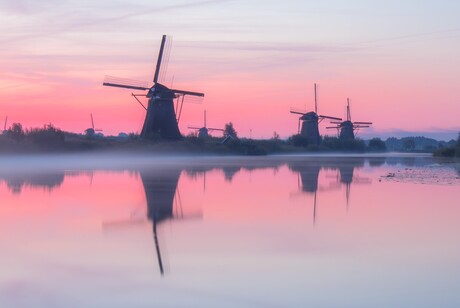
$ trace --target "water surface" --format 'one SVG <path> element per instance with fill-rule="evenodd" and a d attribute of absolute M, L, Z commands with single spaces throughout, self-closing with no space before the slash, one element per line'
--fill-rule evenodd
<path fill-rule="evenodd" d="M 426 156 L 324 156 L 276 156 L 249 158 L 225 157 L 133 157 L 94 155 L 96 156 L 10 157 L 0 159 L 0 307 L 348 307 L 458 307 L 460 303 L 460 244 L 457 238 L 460 230 L 460 171 L 457 163 L 441 163 Z"/>

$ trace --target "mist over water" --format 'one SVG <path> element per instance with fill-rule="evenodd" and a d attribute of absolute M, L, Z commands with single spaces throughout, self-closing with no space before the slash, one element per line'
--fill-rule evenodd
<path fill-rule="evenodd" d="M 0 220 L 2 251 L 0 258 L 0 303 L 6 307 L 143 307 L 147 306 L 198 307 L 429 307 L 458 307 L 460 298 L 454 287 L 460 283 L 460 245 L 455 237 L 459 232 L 460 167 L 458 163 L 439 161 L 425 155 L 352 155 L 237 157 L 148 156 L 140 154 L 101 153 L 88 155 L 22 156 L 3 157 L 0 161 Z"/>

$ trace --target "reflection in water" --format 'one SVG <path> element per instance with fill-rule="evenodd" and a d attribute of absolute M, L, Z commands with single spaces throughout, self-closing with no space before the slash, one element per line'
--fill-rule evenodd
<path fill-rule="evenodd" d="M 344 185 L 345 187 L 346 206 L 349 207 L 350 189 L 352 183 L 370 183 L 370 179 L 354 176 L 354 169 L 361 168 L 365 165 L 366 159 L 362 157 L 350 158 L 345 159 L 341 158 L 340 159 L 332 157 L 321 157 L 306 161 L 301 160 L 289 162 L 288 165 L 290 170 L 291 170 L 299 175 L 299 186 L 302 192 L 313 194 L 313 222 L 316 223 L 318 192 L 319 189 L 323 191 L 337 188 L 337 185 Z M 320 170 L 337 171 L 336 183 L 325 187 L 319 188 Z"/>
<path fill-rule="evenodd" d="M 168 169 L 166 170 L 162 170 L 149 172 L 141 171 L 140 174 L 145 192 L 147 204 L 147 213 L 148 219 L 152 221 L 154 239 L 160 271 L 163 276 L 164 272 L 163 264 L 157 232 L 157 225 L 166 220 L 174 218 L 173 207 L 178 183 L 181 172 L 179 169 Z"/>
<path fill-rule="evenodd" d="M 0 175 L 0 181 L 3 180 L 6 184 L 9 190 L 16 194 L 20 194 L 24 187 L 39 188 L 45 189 L 50 191 L 58 187 L 63 184 L 64 178 L 64 172 L 56 172 L 54 173 L 25 174 L 21 173 L 7 174 Z"/>
<path fill-rule="evenodd" d="M 8 203 L 25 206 L 0 206 L 0 225 L 2 229 L 3 255 L 0 259 L 6 277 L 0 278 L 0 302 L 15 305 L 11 298 L 37 298 L 28 291 L 10 296 L 3 286 L 22 278 L 31 285 L 43 285 L 57 295 L 67 290 L 83 290 L 74 296 L 84 299 L 82 306 L 95 298 L 104 306 L 129 306 L 133 303 L 162 306 L 186 307 L 193 303 L 198 306 L 214 307 L 225 302 L 238 307 L 268 306 L 283 307 L 303 307 L 323 303 L 325 307 L 341 306 L 329 290 L 342 290 L 361 307 L 371 306 L 383 288 L 394 298 L 404 285 L 411 285 L 416 291 L 429 289 L 445 296 L 442 275 L 458 268 L 458 246 L 455 236 L 458 232 L 458 188 L 447 186 L 438 186 L 428 193 L 425 185 L 404 185 L 379 180 L 382 175 L 407 169 L 414 172 L 430 168 L 437 172 L 437 164 L 426 158 L 391 158 L 389 162 L 383 157 L 274 157 L 261 159 L 212 159 L 174 166 L 149 165 L 130 168 L 118 173 L 103 171 L 58 171 L 30 174 L 22 176 L 0 173 L 0 188 Z M 126 232 L 113 238 L 100 230 L 100 222 L 112 221 L 118 217 L 129 217 L 126 221 L 111 226 L 147 223 L 147 228 L 132 233 Z M 165 223 L 173 220 L 193 217 L 194 206 L 199 207 L 201 220 L 196 223 Z M 166 259 L 174 264 L 174 273 L 165 279 L 160 278 L 166 271 Z M 68 293 L 55 306 L 69 306 Z M 313 209 L 304 205 L 304 195 L 313 202 Z M 423 306 L 406 298 L 405 306 Z M 38 205 L 50 202 L 53 206 L 28 206 L 36 200 Z M 158 265 L 161 276 L 150 274 Z M 385 301 L 380 306 L 391 307 L 394 302 Z M 288 198 L 294 194 L 303 196 L 301 200 Z M 344 206 L 350 203 L 350 189 L 352 197 L 349 213 Z M 137 210 L 140 206 L 144 209 L 140 220 Z M 450 172 L 456 175 L 455 165 L 450 165 Z M 314 233 L 309 217 L 313 212 Z M 166 242 L 168 247 L 168 258 L 164 258 Z M 44 272 L 51 277 L 47 280 L 42 278 Z M 94 173 L 94 185 L 89 184 Z M 401 283 L 395 282 L 395 277 L 402 279 Z M 121 298 L 129 293 L 133 297 Z"/>

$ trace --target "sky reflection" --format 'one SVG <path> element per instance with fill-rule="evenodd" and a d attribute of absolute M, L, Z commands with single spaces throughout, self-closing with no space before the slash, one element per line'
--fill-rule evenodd
<path fill-rule="evenodd" d="M 460 247 L 455 237 L 459 230 L 458 186 L 460 182 L 455 164 L 440 164 L 427 157 L 408 158 L 358 157 L 293 157 L 250 158 L 198 159 L 182 164 L 146 163 L 142 166 L 122 166 L 114 169 L 68 168 L 24 173 L 1 171 L 0 176 L 0 202 L 1 254 L 0 300 L 8 306 L 30 307 L 115 306 L 237 306 L 246 307 L 325 306 L 357 307 L 374 306 L 431 306 L 441 303 L 445 307 L 456 307 L 460 300 L 453 287 L 458 283 Z M 450 178 L 451 184 L 414 180 L 408 176 L 418 172 L 424 177 L 427 170 L 438 177 Z M 391 173 L 402 174 L 398 182 L 387 175 Z"/>

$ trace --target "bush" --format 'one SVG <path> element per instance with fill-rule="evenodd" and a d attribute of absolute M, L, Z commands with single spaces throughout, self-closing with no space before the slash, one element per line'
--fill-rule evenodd
<path fill-rule="evenodd" d="M 43 128 L 34 128 L 26 132 L 26 138 L 32 142 L 37 144 L 41 146 L 49 146 L 62 145 L 65 140 L 65 136 L 64 132 L 50 124 L 46 124 Z"/>
<path fill-rule="evenodd" d="M 308 145 L 308 139 L 304 137 L 299 134 L 297 134 L 288 138 L 288 144 L 290 144 L 297 147 L 307 147 Z"/>

